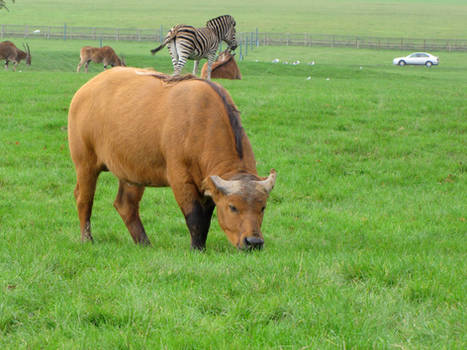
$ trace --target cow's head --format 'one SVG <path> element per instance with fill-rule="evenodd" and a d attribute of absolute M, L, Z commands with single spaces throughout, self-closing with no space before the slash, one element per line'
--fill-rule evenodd
<path fill-rule="evenodd" d="M 268 196 L 274 186 L 276 178 L 276 173 L 273 168 L 267 178 L 260 179 L 253 175 L 247 174 L 239 174 L 226 181 L 218 176 L 211 176 L 204 180 L 203 186 L 205 195 L 211 196 L 217 207 L 217 213 L 219 224 L 226 234 L 230 242 L 237 247 L 241 249 L 258 249 L 262 248 L 264 241 L 261 230 L 261 226 Z"/>

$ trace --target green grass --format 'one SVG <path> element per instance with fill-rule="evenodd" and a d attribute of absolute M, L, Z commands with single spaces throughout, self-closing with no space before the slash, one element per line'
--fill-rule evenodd
<path fill-rule="evenodd" d="M 305 32 L 317 34 L 342 34 L 366 36 L 432 38 L 467 39 L 467 27 L 464 22 L 467 15 L 467 5 L 465 0 L 357 0 L 315 0 L 311 1 L 293 0 L 286 1 L 276 0 L 260 1 L 238 0 L 233 3 L 229 1 L 206 0 L 201 3 L 188 0 L 180 0 L 169 3 L 146 0 L 135 2 L 119 0 L 104 0 L 98 1 L 82 0 L 78 1 L 48 0 L 19 0 L 13 4 L 9 4 L 10 12 L 0 11 L 0 24 L 59 25 L 87 26 L 133 28 L 168 28 L 179 23 L 201 26 L 209 19 L 228 13 L 234 16 L 237 22 L 238 31 L 253 31 L 257 28 L 263 32 L 289 32 L 294 33 Z"/>
<path fill-rule="evenodd" d="M 229 90 L 242 114 L 242 122 L 254 148 L 260 174 L 266 175 L 272 166 L 278 170 L 277 184 L 270 197 L 263 227 L 266 243 L 264 251 L 246 254 L 232 248 L 214 217 L 205 254 L 189 251 L 189 234 L 170 189 L 147 189 L 141 205 L 141 216 L 153 245 L 149 248 L 136 247 L 112 204 L 117 191 L 117 180 L 110 174 L 100 175 L 93 214 L 94 245 L 81 245 L 73 192 L 76 178 L 68 150 L 66 130 L 68 106 L 74 91 L 103 68 L 91 64 L 91 74 L 75 74 L 79 48 L 89 42 L 35 41 L 30 42 L 34 60 L 30 68 L 21 63 L 18 73 L 0 71 L 0 343 L 0 348 L 69 348 L 266 349 L 362 349 L 366 348 L 439 349 L 461 349 L 466 347 L 466 235 L 467 137 L 466 106 L 467 54 L 442 52 L 440 67 L 394 67 L 390 61 L 401 52 L 342 49 L 295 48 L 260 48 L 250 53 L 240 65 L 243 81 L 220 81 Z M 153 66 L 164 72 L 172 71 L 166 51 L 150 57 L 148 44 L 110 42 L 133 66 Z M 316 61 L 315 66 L 272 64 L 272 59 Z"/>

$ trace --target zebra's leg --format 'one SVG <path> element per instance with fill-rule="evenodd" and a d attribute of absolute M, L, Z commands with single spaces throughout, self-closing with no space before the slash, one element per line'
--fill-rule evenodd
<path fill-rule="evenodd" d="M 177 68 L 179 60 L 179 56 L 177 50 L 176 44 L 175 41 L 171 41 L 173 42 L 169 42 L 167 46 L 168 46 L 169 52 L 171 57 L 174 70 L 174 75 L 176 75 L 180 73 L 181 72 L 176 73 Z"/>
<path fill-rule="evenodd" d="M 177 64 L 174 68 L 174 75 L 179 75 L 181 72 L 185 64 L 186 64 L 187 58 L 183 57 L 179 57 L 179 60 Z"/>
<path fill-rule="evenodd" d="M 211 80 L 211 74 L 212 66 L 215 61 L 216 51 L 212 52 L 208 55 L 208 60 L 207 65 L 208 63 L 207 70 L 207 80 Z"/>
<path fill-rule="evenodd" d="M 193 75 L 195 75 L 196 76 L 198 72 L 199 62 L 200 62 L 199 60 L 195 60 L 194 62 Z"/>

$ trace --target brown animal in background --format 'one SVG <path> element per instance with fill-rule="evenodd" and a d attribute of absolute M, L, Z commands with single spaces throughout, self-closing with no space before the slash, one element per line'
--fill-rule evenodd
<path fill-rule="evenodd" d="M 13 62 L 14 65 L 12 70 L 16 71 L 16 67 L 21 61 L 21 60 L 25 59 L 27 65 L 31 65 L 31 58 L 30 49 L 28 44 L 23 45 L 26 51 L 19 50 L 11 41 L 4 41 L 0 43 L 0 59 L 5 59 L 5 69 L 8 70 L 8 66 L 9 62 Z"/>
<path fill-rule="evenodd" d="M 115 52 L 110 46 L 106 46 L 99 48 L 88 46 L 86 46 L 80 49 L 80 61 L 77 67 L 77 72 L 79 72 L 82 65 L 85 64 L 85 72 L 88 73 L 88 65 L 91 61 L 95 63 L 103 63 L 105 70 L 109 64 L 111 67 L 118 66 L 126 66 L 122 55 L 120 59 Z"/>
<path fill-rule="evenodd" d="M 110 171 L 119 179 L 119 189 L 114 205 L 125 223 L 135 243 L 150 244 L 139 216 L 139 204 L 146 186 L 155 187 L 170 187 L 182 212 L 191 235 L 191 248 L 204 250 L 213 210 L 216 205 L 219 224 L 232 244 L 241 249 L 261 248 L 264 242 L 261 227 L 267 198 L 275 183 L 276 173 L 273 169 L 267 178 L 258 177 L 256 163 L 250 143 L 241 125 L 239 113 L 228 92 L 218 84 L 189 75 L 172 77 L 150 70 L 131 68 L 115 68 L 99 74 L 80 88 L 71 101 L 68 119 L 68 133 L 71 156 L 76 168 L 77 182 L 75 193 L 83 241 L 92 240 L 90 220 L 94 193 L 99 172 Z"/>
<path fill-rule="evenodd" d="M 212 70 L 211 75 L 212 78 L 231 79 L 242 79 L 238 66 L 234 58 L 235 54 L 236 53 L 232 54 L 229 50 L 224 50 L 219 56 L 212 66 Z M 205 79 L 207 78 L 207 64 L 204 64 L 201 73 L 201 77 Z"/>

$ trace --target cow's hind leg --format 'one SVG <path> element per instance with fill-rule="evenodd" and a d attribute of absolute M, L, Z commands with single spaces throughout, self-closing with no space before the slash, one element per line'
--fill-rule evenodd
<path fill-rule="evenodd" d="M 118 193 L 115 201 L 114 206 L 120 215 L 129 231 L 135 243 L 143 245 L 150 245 L 150 242 L 146 234 L 139 215 L 139 203 L 143 195 L 145 187 L 141 186 L 131 185 L 120 180 L 119 185 Z"/>
<path fill-rule="evenodd" d="M 79 219 L 80 221 L 81 235 L 81 239 L 83 242 L 88 241 L 94 241 L 91 232 L 91 223 L 90 221 L 97 179 L 99 174 L 98 170 L 86 167 L 77 167 L 77 182 L 74 193 L 77 205 Z"/>

